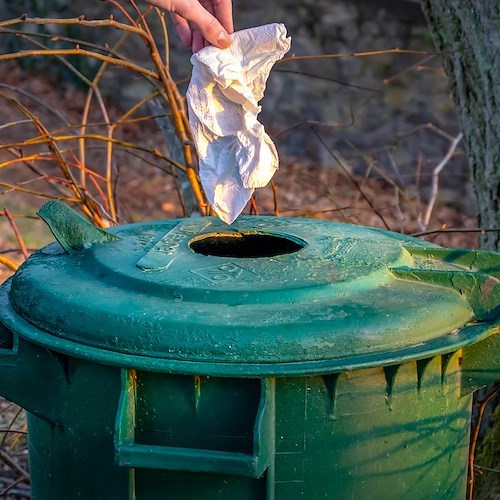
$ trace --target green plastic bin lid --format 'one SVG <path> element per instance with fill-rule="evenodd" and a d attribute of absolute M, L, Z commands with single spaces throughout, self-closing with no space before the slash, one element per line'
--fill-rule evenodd
<path fill-rule="evenodd" d="M 451 351 L 476 340 L 483 332 L 482 328 L 459 330 L 471 321 L 487 320 L 498 303 L 498 279 L 490 276 L 490 270 L 499 268 L 498 254 L 443 249 L 424 241 L 378 229 L 331 222 L 281 217 L 241 217 L 229 227 L 214 217 L 127 224 L 104 231 L 89 227 L 71 208 L 42 209 L 42 214 L 59 240 L 33 255 L 3 288 L 0 307 L 2 321 L 23 337 L 57 351 L 116 365 L 177 372 L 244 376 L 305 374 L 391 364 Z"/>

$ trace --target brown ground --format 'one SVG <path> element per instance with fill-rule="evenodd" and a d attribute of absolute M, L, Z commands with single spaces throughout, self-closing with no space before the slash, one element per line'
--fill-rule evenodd
<path fill-rule="evenodd" d="M 426 207 L 409 188 L 398 195 L 394 185 L 385 180 L 374 178 L 356 178 L 363 195 L 348 176 L 332 168 L 321 168 L 314 164 L 283 157 L 280 170 L 275 176 L 279 212 L 284 215 L 305 216 L 392 229 L 410 234 L 420 231 L 416 220 Z M 158 169 L 122 152 L 116 152 L 115 163 L 118 174 L 117 197 L 123 221 L 177 217 L 181 215 L 172 178 Z M 47 108 L 55 109 L 64 114 L 70 123 L 79 124 L 85 93 L 65 84 L 59 85 L 40 75 L 27 77 L 14 65 L 3 64 L 1 83 L 21 88 L 35 95 L 48 106 L 44 106 L 25 98 L 20 98 L 51 131 L 62 126 L 60 120 L 53 116 Z M 23 498 L 29 496 L 29 486 L 12 464 L 6 464 L 5 454 L 27 470 L 25 434 L 1 433 L 2 429 L 24 430 L 24 416 L 16 407 L 0 399 L 0 452 L 5 457 L 0 462 L 0 491 L 15 481 L 20 481 L 10 491 L 16 495 L 6 498 Z M 36 135 L 32 126 L 27 124 L 1 128 L 4 124 L 23 118 L 15 108 L 0 101 L 0 145 L 19 141 Z M 163 150 L 162 136 L 153 122 L 124 125 L 117 135 L 124 140 L 139 142 L 142 146 Z M 437 202 L 429 228 L 438 228 L 442 226 L 468 228 L 478 226 L 475 218 L 466 216 L 451 206 Z M 5 190 L 0 195 L 0 211 L 6 205 L 12 212 L 33 214 L 44 202 L 42 198 Z M 29 248 L 35 249 L 52 239 L 48 231 L 39 221 L 16 219 Z M 427 236 L 431 240 L 444 246 L 463 247 L 477 247 L 477 233 L 445 233 Z M 21 183 L 35 177 L 23 164 L 0 169 L 0 182 Z M 15 250 L 18 246 L 12 229 L 5 219 L 0 217 L 0 250 Z M 255 195 L 260 214 L 274 214 L 273 191 L 266 187 Z M 102 151 L 88 151 L 89 165 L 97 170 L 102 159 Z M 53 192 L 44 180 L 35 180 L 26 185 L 33 189 L 44 189 Z M 4 253 L 19 263 L 22 259 L 18 251 Z M 0 282 L 12 272 L 0 265 Z M 97 110 L 93 108 L 90 121 L 103 121 Z M 0 162 L 13 157 L 10 153 L 0 149 Z M 110 106 L 109 111 L 112 116 L 119 116 L 119 110 Z M 0 92 L 19 97 L 16 93 L 1 87 Z M 47 163 L 44 167 L 50 174 L 55 168 Z M 96 126 L 93 130 L 102 132 L 102 127 Z M 33 151 L 24 147 L 23 153 Z"/>

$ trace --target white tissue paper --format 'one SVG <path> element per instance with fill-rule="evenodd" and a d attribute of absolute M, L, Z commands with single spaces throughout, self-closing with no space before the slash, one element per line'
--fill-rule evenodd
<path fill-rule="evenodd" d="M 210 203 L 221 219 L 228 224 L 232 223 L 243 210 L 256 188 L 263 187 L 268 184 L 278 167 L 279 161 L 275 146 L 257 117 L 262 108 L 257 104 L 263 97 L 266 84 L 270 71 L 275 62 L 283 57 L 290 48 L 291 40 L 286 35 L 286 27 L 282 24 L 274 23 L 237 32 L 231 35 L 232 43 L 228 49 L 221 49 L 211 46 L 203 48 L 192 56 L 193 73 L 187 93 L 189 118 L 199 159 L 201 182 Z"/>

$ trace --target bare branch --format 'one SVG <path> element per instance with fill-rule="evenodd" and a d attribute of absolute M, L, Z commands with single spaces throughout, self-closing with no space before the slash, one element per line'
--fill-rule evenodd
<path fill-rule="evenodd" d="M 386 229 L 390 230 L 390 227 L 383 216 L 377 208 L 373 204 L 369 198 L 368 198 L 359 184 L 334 152 L 327 145 L 322 137 L 313 126 L 311 128 L 321 143 L 335 160 L 342 169 L 346 175 L 351 181 L 355 187 L 360 193 L 363 198 L 369 205 L 376 215 L 380 218 Z"/>
<path fill-rule="evenodd" d="M 469 452 L 469 472 L 468 491 L 467 500 L 473 500 L 474 496 L 473 494 L 474 482 L 474 459 L 477 442 L 484 412 L 485 409 L 488 403 L 494 396 L 500 392 L 500 385 L 497 385 L 494 389 L 489 392 L 483 399 L 479 401 L 479 409 L 478 413 L 477 422 L 471 438 L 471 444 Z"/>
<path fill-rule="evenodd" d="M 5 129 L 10 127 L 24 124 L 31 123 L 31 120 L 29 119 L 25 120 L 19 120 L 11 122 L 6 123 L 2 125 L 0 125 L 0 130 Z"/>
<path fill-rule="evenodd" d="M 333 59 L 355 57 L 364 57 L 377 56 L 385 54 L 405 54 L 428 55 L 439 55 L 439 53 L 426 51 L 401 49 L 397 48 L 392 49 L 364 52 L 344 53 L 313 55 L 297 56 L 293 55 L 276 62 L 276 64 L 281 64 L 294 61 L 298 61 L 316 59 Z"/>
<path fill-rule="evenodd" d="M 7 207 L 4 208 L 4 213 L 8 220 L 13 230 L 19 245 L 21 252 L 26 260 L 29 256 L 24 240 L 16 224 Z"/>
<path fill-rule="evenodd" d="M 433 234 L 444 233 L 481 233 L 496 232 L 500 232 L 500 227 L 498 228 L 441 228 L 423 231 L 415 233 L 410 234 L 410 236 L 419 237 Z"/>
<path fill-rule="evenodd" d="M 18 18 L 0 22 L 0 28 L 2 28 L 18 24 L 26 23 L 26 24 L 49 25 L 80 25 L 90 27 L 98 27 L 107 26 L 134 33 L 144 36 L 144 32 L 140 29 L 114 20 L 111 15 L 110 18 L 101 20 L 85 20 L 83 15 L 77 18 L 68 18 L 64 19 L 54 18 L 44 18 L 36 17 L 30 18 L 25 15 Z"/>
<path fill-rule="evenodd" d="M 9 466 L 11 467 L 19 473 L 24 479 L 24 480 L 29 482 L 30 477 L 28 473 L 15 461 L 4 451 L 0 448 L 0 460 L 1 460 Z"/>
<path fill-rule="evenodd" d="M 116 65 L 124 67 L 148 77 L 157 80 L 159 79 L 158 74 L 153 71 L 148 70 L 142 67 L 130 62 L 107 56 L 83 49 L 79 48 L 73 49 L 60 49 L 38 50 L 26 50 L 13 53 L 1 54 L 0 57 L 0 61 L 14 60 L 32 56 L 51 56 L 58 55 L 65 56 L 72 55 L 85 56 L 96 59 L 109 62 Z"/>
<path fill-rule="evenodd" d="M 0 264 L 4 265 L 13 271 L 16 272 L 19 266 L 9 259 L 1 255 L 0 256 Z"/>
<path fill-rule="evenodd" d="M 439 189 L 439 176 L 441 172 L 453 155 L 457 147 L 463 136 L 460 132 L 454 139 L 451 144 L 445 156 L 442 160 L 434 169 L 432 175 L 432 188 L 431 197 L 429 202 L 427 208 L 423 221 L 424 226 L 426 229 L 429 223 L 433 208 L 437 198 Z"/>

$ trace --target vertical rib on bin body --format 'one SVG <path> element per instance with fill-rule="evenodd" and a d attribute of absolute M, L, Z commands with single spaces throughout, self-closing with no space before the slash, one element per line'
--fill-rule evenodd
<path fill-rule="evenodd" d="M 465 495 L 470 418 L 470 396 L 460 398 L 458 354 L 449 363 L 443 385 L 441 381 L 442 358 L 438 356 L 430 361 L 418 391 L 416 363 L 403 363 L 394 382 L 392 398 L 388 401 L 385 373 L 381 367 L 333 375 L 276 379 L 275 456 L 259 479 L 226 473 L 207 473 L 115 465 L 115 442 L 110 422 L 114 422 L 118 400 L 109 396 L 118 394 L 119 371 L 79 360 L 73 380 L 75 389 L 83 383 L 78 401 L 70 401 L 69 422 L 63 426 L 56 426 L 30 415 L 30 457 L 34 498 L 145 499 L 171 498 L 176 499 L 233 499 L 364 498 L 377 499 L 422 498 L 463 499 Z M 145 373 L 137 374 L 149 384 L 137 409 L 136 442 L 143 445 L 210 449 L 249 452 L 249 420 L 256 415 L 248 406 L 254 402 L 255 393 L 240 406 L 228 406 L 226 389 L 207 397 L 211 407 L 200 408 L 197 416 L 193 394 L 186 390 L 195 377 Z M 233 379 L 218 378 L 214 384 L 223 388 L 226 382 L 234 402 L 239 399 Z M 242 398 L 254 391 L 257 380 L 239 379 Z M 88 381 L 96 378 L 108 383 L 90 391 Z M 207 429 L 207 425 L 215 425 L 213 432 Z M 225 422 L 217 420 L 223 412 Z M 230 425 L 233 418 L 238 428 Z M 193 456 L 191 466 L 197 466 Z"/>
<path fill-rule="evenodd" d="M 445 387 L 440 384 L 439 359 L 435 359 L 430 366 L 425 385 L 419 392 L 415 387 L 416 369 L 414 362 L 401 365 L 399 377 L 395 380 L 391 402 L 387 401 L 386 383 L 383 370 L 378 368 L 343 373 L 338 377 L 334 405 L 331 405 L 331 389 L 323 377 L 301 378 L 295 380 L 294 388 L 302 386 L 301 395 L 297 394 L 297 410 L 302 402 L 303 416 L 295 413 L 293 423 L 286 417 L 287 409 L 278 405 L 277 436 L 282 428 L 276 449 L 276 498 L 312 498 L 375 499 L 422 498 L 463 499 L 465 495 L 470 417 L 470 398 L 459 398 L 456 371 Z M 297 428 L 296 436 L 290 435 L 289 428 Z M 289 385 L 292 380 L 282 380 L 283 386 Z"/>
<path fill-rule="evenodd" d="M 34 255 L 0 291 L 0 392 L 21 403 L 29 410 L 30 457 L 34 499 L 262 499 L 336 498 L 341 499 L 464 498 L 470 422 L 470 392 L 480 385 L 499 378 L 498 254 L 449 250 L 387 231 L 316 221 L 259 217 L 243 218 L 229 228 L 213 218 L 137 224 L 115 228 L 112 237 L 90 231 L 91 241 L 85 244 L 86 230 L 71 231 L 61 248 L 54 244 Z M 50 224 L 59 240 L 65 237 L 64 223 L 58 220 Z M 31 391 L 9 382 L 31 379 Z"/>

